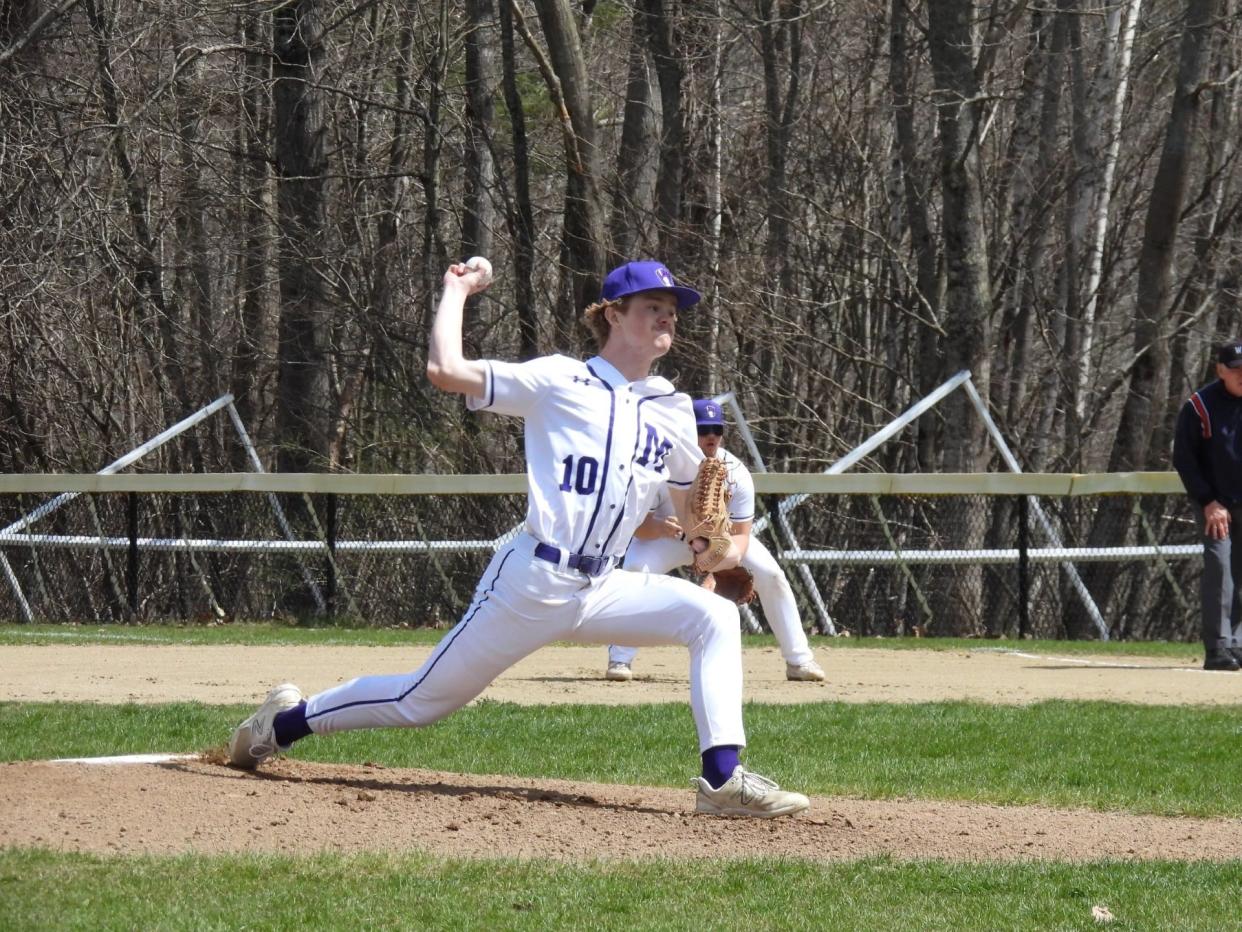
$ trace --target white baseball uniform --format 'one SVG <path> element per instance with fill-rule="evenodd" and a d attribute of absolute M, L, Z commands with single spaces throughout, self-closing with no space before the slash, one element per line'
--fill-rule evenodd
<path fill-rule="evenodd" d="M 756 594 L 787 664 L 801 665 L 813 659 L 793 591 L 781 567 L 762 542 L 752 535 L 740 565 L 751 571 Z M 693 559 L 687 543 L 671 538 L 663 537 L 649 540 L 634 539 L 625 555 L 623 567 L 628 570 L 641 570 L 655 574 L 664 574 L 676 567 L 689 565 Z M 736 457 L 720 446 L 716 456 L 726 463 L 730 492 L 730 518 L 734 523 L 753 521 L 755 496 L 753 479 L 748 468 Z M 631 664 L 637 653 L 637 648 L 613 645 L 609 649 L 609 661 Z M 673 515 L 674 509 L 666 493 L 661 492 L 653 513 L 658 519 Z"/>
<path fill-rule="evenodd" d="M 691 702 L 701 750 L 721 745 L 744 745 L 740 635 L 737 607 L 682 579 L 625 571 L 619 565 L 636 526 L 647 516 L 665 482 L 689 488 L 702 458 L 694 433 L 691 401 L 660 376 L 630 382 L 600 356 L 584 362 L 558 355 L 520 363 L 488 361 L 484 397 L 467 399 L 468 408 L 524 417 L 529 507 L 523 532 L 492 558 L 461 621 L 447 633 L 424 664 L 412 674 L 361 677 L 308 698 L 305 720 L 315 734 L 383 726 L 424 726 L 445 716 L 477 697 L 496 676 L 534 650 L 554 640 L 648 645 L 678 643 L 689 647 Z"/>

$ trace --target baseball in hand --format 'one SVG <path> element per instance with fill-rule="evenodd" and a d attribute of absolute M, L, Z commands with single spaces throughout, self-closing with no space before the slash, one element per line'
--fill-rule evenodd
<path fill-rule="evenodd" d="M 493 277 L 493 272 L 491 263 L 487 258 L 480 256 L 475 256 L 467 260 L 466 265 L 468 269 L 480 272 L 485 283 L 490 283 Z"/>

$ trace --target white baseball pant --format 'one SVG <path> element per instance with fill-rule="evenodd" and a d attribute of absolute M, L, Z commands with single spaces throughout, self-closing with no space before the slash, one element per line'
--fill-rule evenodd
<path fill-rule="evenodd" d="M 742 717 L 742 673 L 739 620 L 736 607 L 685 580 L 616 569 L 593 579 L 574 571 L 561 572 L 557 566 L 533 556 L 535 540 L 524 533 L 493 557 L 462 620 L 442 639 L 428 659 L 414 673 L 360 677 L 307 699 L 306 721 L 315 734 L 376 727 L 419 727 L 435 722 L 472 701 L 505 669 L 540 647 L 556 640 L 603 644 L 618 642 L 643 645 L 681 644 L 689 648 L 691 705 L 701 750 L 720 745 L 746 745 Z"/>
<path fill-rule="evenodd" d="M 787 663 L 797 665 L 813 660 L 794 594 L 782 568 L 760 540 L 752 536 L 741 564 L 753 574 L 754 587 L 772 631 Z M 653 574 L 663 574 L 679 566 L 690 565 L 690 551 L 685 543 L 671 538 L 658 538 L 650 540 L 633 540 L 626 554 L 623 565 L 626 569 L 643 570 Z M 615 644 L 609 647 L 609 662 L 632 663 L 637 653 L 637 646 L 619 646 Z"/>

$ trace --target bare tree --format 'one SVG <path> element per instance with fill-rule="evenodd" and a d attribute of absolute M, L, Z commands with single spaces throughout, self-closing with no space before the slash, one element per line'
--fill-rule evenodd
<path fill-rule="evenodd" d="M 1126 0 L 1123 8 L 1111 10 L 1108 16 L 1107 42 L 1102 57 L 1103 67 L 1097 80 L 1098 94 L 1102 99 L 1092 112 L 1102 118 L 1097 122 L 1105 128 L 1103 151 L 1100 155 L 1099 184 L 1091 193 L 1092 200 L 1093 228 L 1088 241 L 1087 263 L 1081 331 L 1081 350 L 1074 404 L 1076 420 L 1081 422 L 1087 408 L 1093 361 L 1096 315 L 1102 277 L 1105 243 L 1109 225 L 1113 180 L 1119 156 L 1123 115 L 1129 86 L 1131 57 L 1142 0 Z"/>
<path fill-rule="evenodd" d="M 269 29 L 264 18 L 249 10 L 238 13 L 238 31 L 243 39 L 244 50 L 240 57 L 240 90 L 236 100 L 234 143 L 239 155 L 234 166 L 238 239 L 241 245 L 237 260 L 237 280 L 232 290 L 237 311 L 237 333 L 233 350 L 230 388 L 239 417 L 248 430 L 257 429 L 268 406 L 263 389 L 268 360 L 274 357 L 274 297 L 266 283 L 272 245 L 270 164 L 268 138 L 270 110 L 267 94 L 271 69 Z M 246 450 L 239 443 L 231 448 L 231 467 L 238 470 L 250 469 Z"/>
<path fill-rule="evenodd" d="M 680 48 L 677 10 L 682 5 L 675 0 L 643 0 L 648 18 L 646 33 L 650 38 L 654 63 L 660 90 L 661 129 L 659 147 L 659 166 L 656 187 L 656 220 L 660 234 L 658 252 L 666 261 L 678 264 L 682 258 L 681 239 L 683 176 L 683 164 L 686 131 L 683 101 L 683 84 L 685 76 L 684 56 Z"/>
<path fill-rule="evenodd" d="M 1147 468 L 1153 462 L 1150 441 L 1159 422 L 1170 415 L 1159 403 L 1164 400 L 1168 369 L 1168 318 L 1173 281 L 1176 240 L 1196 150 L 1194 139 L 1200 101 L 1205 90 L 1203 83 L 1218 0 L 1192 0 L 1187 4 L 1176 81 L 1164 143 L 1149 199 L 1139 264 L 1133 348 L 1135 357 L 1109 461 L 1112 472 Z"/>
<path fill-rule="evenodd" d="M 633 15 L 628 57 L 628 70 L 624 103 L 622 127 L 617 154 L 613 195 L 611 226 L 617 256 L 628 257 L 646 253 L 654 239 L 645 227 L 645 220 L 651 214 L 654 202 L 655 174 L 651 169 L 649 155 L 657 146 L 651 91 L 648 25 L 650 18 L 643 4 L 636 4 Z"/>
<path fill-rule="evenodd" d="M 974 6 L 969 0 L 928 0 L 930 54 L 936 81 L 936 103 L 938 111 L 940 175 L 943 210 L 942 231 L 946 269 L 943 322 L 945 338 L 942 348 L 946 374 L 968 368 L 985 396 L 990 379 L 991 305 L 988 247 L 984 232 L 980 144 L 983 111 L 972 49 Z M 957 427 L 943 448 L 942 467 L 951 472 L 970 472 L 982 467 L 987 461 L 985 430 L 964 395 L 953 395 L 945 416 Z"/>
<path fill-rule="evenodd" d="M 1128 471 L 1148 468 L 1157 452 L 1151 449 L 1151 440 L 1171 413 L 1164 406 L 1167 399 L 1169 321 L 1176 241 L 1195 151 L 1194 134 L 1218 0 L 1191 0 L 1187 5 L 1172 103 L 1160 159 L 1149 200 L 1140 255 L 1134 333 L 1134 358 L 1109 460 L 1109 471 Z M 1091 546 L 1101 546 L 1105 536 L 1128 528 L 1130 521 L 1126 503 L 1105 501 L 1095 519 L 1089 538 Z M 1084 578 L 1100 604 L 1110 605 L 1117 581 L 1116 567 L 1108 564 L 1093 566 Z M 1072 637 L 1087 633 L 1084 619 L 1076 612 L 1067 624 Z M 1163 464 L 1165 451 L 1158 451 Z"/>
<path fill-rule="evenodd" d="M 320 88 L 324 54 L 322 13 L 316 0 L 297 0 L 273 12 L 273 118 L 274 154 L 277 184 L 278 236 L 277 262 L 280 282 L 278 413 L 277 418 L 278 464 L 283 471 L 305 471 L 322 468 L 328 455 L 329 381 L 325 299 L 320 266 L 325 253 L 325 187 L 324 116 Z"/>
<path fill-rule="evenodd" d="M 987 243 L 984 232 L 980 147 L 983 111 L 972 40 L 974 5 L 968 0 L 929 0 L 929 51 L 936 84 L 935 100 L 938 112 L 942 231 L 946 269 L 943 321 L 945 339 L 942 351 L 947 373 L 970 369 L 985 405 L 990 378 L 990 326 L 991 300 Z M 946 417 L 955 428 L 946 434 L 941 460 L 943 469 L 950 472 L 971 472 L 984 467 L 988 458 L 984 426 L 964 393 L 956 392 L 946 399 Z M 992 618 L 980 619 L 982 576 L 977 568 L 968 568 L 957 577 L 953 589 L 957 612 L 967 625 L 992 624 Z M 981 543 L 985 526 L 978 508 L 962 508 L 955 518 L 948 534 L 967 548 Z"/>
<path fill-rule="evenodd" d="M 512 176 L 511 193 L 507 199 L 507 224 L 513 244 L 514 264 L 514 300 L 519 320 L 520 350 L 521 358 L 532 358 L 538 354 L 540 345 L 539 330 L 534 288 L 535 242 L 536 232 L 530 180 L 529 149 L 523 100 L 517 85 L 516 49 L 512 8 L 507 1 L 500 4 L 499 17 L 501 30 L 502 84 L 510 123 Z"/>
<path fill-rule="evenodd" d="M 890 10 L 889 77 L 892 96 L 897 155 L 901 168 L 904 214 L 915 258 L 914 307 L 910 310 L 926 322 L 918 330 L 918 351 L 914 366 L 916 387 L 921 396 L 927 396 L 944 377 L 937 348 L 941 335 L 938 325 L 943 295 L 940 254 L 930 210 L 930 193 L 927 189 L 915 124 L 912 77 L 910 73 L 911 56 L 907 36 L 908 0 L 892 0 Z M 932 468 L 936 445 L 936 419 L 928 418 L 918 422 L 917 461 L 921 469 Z"/>
<path fill-rule="evenodd" d="M 562 108 L 562 137 L 566 172 L 562 249 L 569 286 L 563 303 L 555 317 L 562 346 L 573 341 L 567 325 L 579 311 L 597 298 L 608 253 L 597 165 L 598 155 L 587 66 L 572 11 L 566 0 L 545 0 L 537 6 L 547 48 L 547 66 L 544 76 L 554 97 Z"/>
<path fill-rule="evenodd" d="M 465 44 L 466 94 L 465 200 L 462 221 L 462 259 L 472 255 L 489 255 L 492 251 L 495 222 L 496 174 L 493 151 L 494 96 L 497 83 L 497 70 L 494 60 L 496 17 L 492 0 L 466 0 L 467 31 Z"/>

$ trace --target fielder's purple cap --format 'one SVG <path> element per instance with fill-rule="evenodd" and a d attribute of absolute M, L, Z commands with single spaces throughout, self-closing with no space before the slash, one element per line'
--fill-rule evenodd
<path fill-rule="evenodd" d="M 601 292 L 601 301 L 614 301 L 635 293 L 652 290 L 665 290 L 675 294 L 679 311 L 700 302 L 701 295 L 693 289 L 678 285 L 672 275 L 661 262 L 645 260 L 627 263 L 612 270 L 605 278 Z"/>
<path fill-rule="evenodd" d="M 700 399 L 693 402 L 693 406 L 697 426 L 724 426 L 723 414 L 720 405 L 712 399 Z"/>

